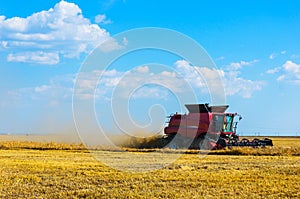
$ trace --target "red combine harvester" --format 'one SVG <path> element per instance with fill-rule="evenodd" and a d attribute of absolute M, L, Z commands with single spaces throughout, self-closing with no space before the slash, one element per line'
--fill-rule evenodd
<path fill-rule="evenodd" d="M 219 106 L 211 106 L 208 104 L 188 104 L 190 105 L 185 105 L 189 112 L 188 114 L 178 114 L 178 113 L 171 115 L 168 122 L 168 126 L 164 128 L 165 137 L 168 141 L 168 146 L 171 148 L 181 148 L 204 149 L 220 149 L 226 147 L 230 147 L 237 146 L 241 147 L 248 146 L 256 147 L 263 146 L 273 146 L 272 140 L 267 138 L 263 139 L 255 138 L 251 140 L 244 138 L 240 140 L 236 132 L 238 122 L 243 118 L 238 113 L 229 113 L 225 112 L 229 105 Z"/>

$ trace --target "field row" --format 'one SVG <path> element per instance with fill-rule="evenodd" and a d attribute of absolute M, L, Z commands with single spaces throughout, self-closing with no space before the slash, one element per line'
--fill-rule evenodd
<path fill-rule="evenodd" d="M 51 142 L 14 141 L 0 140 L 0 198 L 300 198 L 299 192 L 300 188 L 300 147 L 298 138 L 275 138 L 274 141 L 275 147 L 257 148 L 239 148 L 211 151 L 158 149 L 114 148 L 109 147 L 87 150 L 83 144 L 67 144 Z"/>
<path fill-rule="evenodd" d="M 199 154 L 166 154 L 154 152 L 151 153 L 99 151 L 95 154 L 81 150 L 77 151 L 55 150 L 8 149 L 0 151 L 0 198 L 123 198 L 251 198 L 299 198 L 300 180 L 300 156 L 249 156 L 219 155 L 199 156 Z"/>

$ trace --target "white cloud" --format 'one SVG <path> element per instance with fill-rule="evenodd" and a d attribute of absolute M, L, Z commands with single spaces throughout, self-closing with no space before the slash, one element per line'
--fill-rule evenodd
<path fill-rule="evenodd" d="M 176 68 L 176 72 L 177 72 L 188 82 L 192 85 L 196 86 L 197 87 L 205 87 L 205 82 L 201 76 L 199 75 L 199 71 L 188 63 L 187 61 L 183 60 L 178 60 L 175 64 Z"/>
<path fill-rule="evenodd" d="M 184 81 L 176 76 L 171 76 L 172 72 L 165 71 L 158 73 L 154 73 L 150 70 L 148 66 L 142 66 L 129 71 L 124 72 L 116 86 L 115 91 L 115 97 L 120 97 L 127 98 L 131 96 L 135 98 L 146 98 L 146 97 L 150 99 L 154 98 L 159 99 L 166 99 L 166 96 L 169 96 L 168 88 L 172 93 L 180 93 L 185 91 L 184 86 L 186 85 Z M 158 92 L 155 95 L 154 92 L 156 91 Z M 160 89 L 164 87 L 166 89 Z M 99 88 L 102 86 L 100 84 Z"/>
<path fill-rule="evenodd" d="M 39 51 L 41 52 L 22 52 L 14 54 L 10 53 L 7 57 L 7 61 L 10 62 L 15 62 L 32 63 L 49 65 L 53 65 L 59 63 L 59 56 L 57 53 L 53 53 L 49 52 L 50 53 Z"/>
<path fill-rule="evenodd" d="M 280 75 L 277 79 L 277 81 L 283 81 L 286 77 L 286 75 Z"/>
<path fill-rule="evenodd" d="M 39 57 L 33 59 L 29 57 L 32 55 L 43 51 L 43 59 L 47 60 L 45 56 L 49 55 L 48 60 L 50 65 L 55 63 L 60 60 L 54 54 L 65 57 L 70 58 L 78 57 L 82 53 L 87 53 L 89 52 L 102 42 L 110 38 L 109 33 L 104 29 L 100 27 L 96 24 L 92 24 L 89 20 L 83 16 L 82 11 L 76 4 L 64 1 L 60 1 L 53 8 L 35 13 L 25 18 L 15 17 L 6 19 L 4 15 L 0 17 L 0 47 L 10 53 L 9 57 L 10 61 L 34 62 L 46 64 L 44 61 L 39 61 Z M 54 59 L 53 61 L 49 61 L 49 60 Z"/>
<path fill-rule="evenodd" d="M 135 91 L 132 95 L 131 97 L 134 99 L 147 98 L 151 98 L 167 100 L 169 96 L 168 90 L 162 89 L 162 87 L 151 85 L 144 85 L 144 86 L 136 90 Z"/>
<path fill-rule="evenodd" d="M 42 92 L 46 91 L 51 88 L 50 86 L 46 85 L 41 85 L 43 86 L 38 86 L 34 88 L 34 91 L 37 92 Z"/>
<path fill-rule="evenodd" d="M 276 79 L 279 81 L 285 81 L 296 84 L 300 84 L 300 64 L 297 64 L 292 61 L 288 60 L 282 66 L 282 68 L 284 72 L 285 73 L 281 75 Z"/>
<path fill-rule="evenodd" d="M 228 96 L 238 95 L 244 98 L 250 98 L 254 92 L 261 90 L 264 84 L 263 82 L 244 79 L 240 77 L 239 71 L 226 71 L 218 69 L 214 69 L 203 67 L 193 66 L 185 60 L 179 60 L 175 63 L 175 67 L 170 71 L 166 70 L 154 73 L 149 66 L 141 66 L 128 71 L 109 70 L 103 71 L 98 70 L 76 74 L 65 75 L 51 79 L 50 83 L 30 88 L 24 88 L 10 92 L 10 94 L 16 101 L 36 100 L 40 99 L 48 101 L 50 105 L 54 105 L 66 100 L 71 101 L 73 93 L 79 99 L 111 100 L 117 87 L 119 91 L 115 97 L 126 97 L 130 96 L 136 98 L 160 99 L 165 100 L 173 93 L 178 94 L 185 94 L 190 88 L 198 95 L 208 95 L 208 89 L 207 85 L 215 91 L 224 93 Z M 223 79 L 223 85 L 216 84 L 216 79 Z M 74 91 L 74 84 L 77 77 L 77 85 Z M 297 70 L 292 67 L 287 67 L 288 70 Z M 221 88 L 223 90 L 217 90 Z"/>
<path fill-rule="evenodd" d="M 128 43 L 127 39 L 125 38 L 123 38 L 123 44 L 119 44 L 114 38 L 110 38 L 108 39 L 99 46 L 97 47 L 103 52 L 107 52 L 105 53 L 110 52 L 116 50 L 123 49 Z"/>
<path fill-rule="evenodd" d="M 300 55 L 294 54 L 292 54 L 291 57 L 292 59 L 296 59 L 300 58 Z"/>
<path fill-rule="evenodd" d="M 239 95 L 243 97 L 244 98 L 250 98 L 254 92 L 261 90 L 264 84 L 264 82 L 260 81 L 256 81 L 244 79 L 240 77 L 239 76 L 240 73 L 236 71 L 232 71 L 228 72 L 225 72 L 224 79 L 226 95 L 229 96 Z"/>
<path fill-rule="evenodd" d="M 147 66 L 141 66 L 134 69 L 136 70 L 136 71 L 140 73 L 149 73 L 149 67 Z"/>
<path fill-rule="evenodd" d="M 227 96 L 239 95 L 244 98 L 250 98 L 255 91 L 261 90 L 264 83 L 260 81 L 256 81 L 244 79 L 239 76 L 240 72 L 233 70 L 225 71 L 227 70 L 214 69 L 203 67 L 192 66 L 187 62 L 183 60 L 177 62 L 179 68 L 183 68 L 184 64 L 185 71 L 189 71 L 183 77 L 188 80 L 193 85 L 199 88 L 204 88 L 208 84 L 214 88 L 220 87 L 220 85 L 215 85 L 216 79 L 221 77 L 223 80 L 225 92 Z M 246 62 L 242 61 L 238 63 L 242 65 L 242 66 L 257 62 L 257 60 L 254 60 L 250 62 Z M 199 77 L 199 75 L 192 69 L 196 69 L 204 78 Z"/>
<path fill-rule="evenodd" d="M 100 23 L 105 24 L 111 24 L 112 22 L 109 18 L 108 20 L 105 14 L 100 14 L 96 16 L 95 17 L 95 23 L 102 24 Z"/>
<path fill-rule="evenodd" d="M 236 70 L 240 69 L 245 66 L 249 66 L 253 64 L 254 63 L 259 62 L 259 60 L 255 60 L 257 59 L 250 61 L 249 62 L 245 61 L 235 62 L 230 63 L 228 67 L 227 66 L 227 70 Z"/>
<path fill-rule="evenodd" d="M 176 77 L 176 73 L 175 72 L 163 71 L 162 73 L 161 71 L 161 75 L 167 77 Z"/>
<path fill-rule="evenodd" d="M 297 64 L 293 62 L 288 60 L 288 62 L 287 60 L 285 64 L 283 64 L 283 66 L 284 70 L 290 73 L 292 73 L 296 75 L 298 75 L 300 72 L 300 64 Z"/>
<path fill-rule="evenodd" d="M 269 59 L 271 59 L 271 60 L 276 58 L 277 56 L 277 54 L 275 53 L 273 53 L 269 55 Z"/>
<path fill-rule="evenodd" d="M 65 76 L 63 77 L 55 78 L 50 81 L 49 84 L 40 85 L 40 86 L 22 88 L 14 90 L 8 92 L 8 95 L 10 99 L 9 103 L 13 105 L 13 106 L 20 105 L 29 104 L 31 105 L 35 103 L 44 102 L 48 103 L 48 105 L 53 106 L 59 105 L 62 102 L 68 101 L 71 102 L 71 100 L 73 92 L 73 83 L 72 83 L 74 76 Z"/>
<path fill-rule="evenodd" d="M 122 41 L 124 46 L 128 45 L 128 41 L 126 37 L 124 37 Z"/>
<path fill-rule="evenodd" d="M 275 67 L 277 68 L 270 69 L 265 72 L 268 74 L 273 74 L 278 73 L 281 69 L 281 67 Z"/>
<path fill-rule="evenodd" d="M 226 58 L 223 56 L 221 56 L 215 59 L 217 61 L 224 60 Z"/>
<path fill-rule="evenodd" d="M 79 73 L 76 77 L 77 79 L 74 78 L 74 84 L 77 80 L 76 85 L 77 87 L 73 91 L 75 96 L 79 98 L 80 99 L 94 99 L 92 98 L 101 99 L 109 99 L 109 97 L 113 91 L 113 88 L 118 85 L 119 82 L 121 78 L 125 73 L 126 72 L 120 72 L 114 69 L 113 70 L 109 70 L 103 71 L 97 70 L 90 72 Z"/>
<path fill-rule="evenodd" d="M 78 99 L 86 100 L 84 99 L 111 100 L 115 88 L 119 87 L 122 92 L 116 95 L 123 97 L 127 96 L 128 92 L 133 91 L 141 86 L 143 88 L 136 90 L 131 97 L 136 98 L 147 98 L 166 99 L 169 94 L 168 91 L 159 87 L 151 86 L 146 85 L 149 83 L 155 85 L 163 85 L 176 92 L 180 92 L 181 85 L 181 81 L 170 72 L 164 71 L 161 73 L 155 75 L 151 73 L 148 66 L 141 66 L 129 71 L 122 72 L 114 69 L 105 71 L 96 70 L 91 72 L 86 72 L 75 75 L 70 75 L 66 77 L 62 77 L 51 80 L 49 85 L 44 85 L 33 88 L 27 88 L 25 93 L 24 88 L 12 93 L 18 93 L 21 95 L 31 95 L 31 99 L 42 97 L 48 98 L 58 102 L 66 98 L 59 98 L 55 93 L 58 88 L 65 90 L 65 95 L 70 97 L 74 94 Z M 75 81 L 77 77 L 77 86 L 75 90 L 73 89 Z M 174 79 L 169 79 L 171 75 Z M 50 94 L 47 97 L 46 93 Z"/>
<path fill-rule="evenodd" d="M 79 82 L 80 88 L 77 93 L 82 94 L 84 93 L 86 98 L 96 97 L 104 99 L 105 95 L 109 99 L 111 99 L 107 96 L 112 94 L 112 90 L 119 86 L 120 96 L 128 96 L 128 93 L 142 86 L 143 89 L 140 89 L 135 92 L 133 96 L 135 98 L 153 98 L 166 99 L 169 94 L 165 89 L 160 89 L 159 86 L 167 87 L 171 92 L 180 93 L 184 92 L 187 90 L 186 86 L 189 85 L 197 93 L 208 94 L 207 85 L 209 84 L 211 88 L 217 91 L 221 88 L 225 88 L 225 94 L 229 96 L 238 95 L 244 98 L 250 98 L 254 92 L 262 89 L 264 82 L 244 79 L 239 76 L 241 74 L 237 71 L 226 71 L 218 69 L 213 69 L 205 67 L 192 66 L 191 64 L 184 60 L 179 60 L 175 63 L 175 67 L 174 71 L 163 71 L 159 73 L 153 73 L 148 66 L 144 66 L 138 67 L 130 71 L 121 72 L 116 70 L 111 70 L 103 72 L 101 71 L 95 71 L 92 73 L 87 73 L 83 74 L 82 82 Z M 222 78 L 224 85 L 222 86 L 216 84 L 216 79 Z M 97 84 L 97 91 L 90 90 L 89 96 L 86 92 L 89 89 L 94 88 Z M 157 87 L 144 86 L 149 84 L 154 85 L 160 85 Z M 102 75 L 99 82 L 97 82 L 100 74 Z"/>
<path fill-rule="evenodd" d="M 286 54 L 286 50 L 283 50 L 279 53 L 273 53 L 269 55 L 269 59 L 273 60 L 274 59 L 280 55 L 285 55 Z"/>

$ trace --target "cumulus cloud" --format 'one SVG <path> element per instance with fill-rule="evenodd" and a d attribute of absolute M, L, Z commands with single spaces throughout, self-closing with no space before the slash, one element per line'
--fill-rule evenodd
<path fill-rule="evenodd" d="M 187 62 L 183 60 L 177 62 L 177 67 L 181 68 L 185 67 L 184 78 L 191 82 L 191 84 L 199 88 L 203 88 L 207 85 L 205 84 L 209 84 L 213 87 L 220 87 L 220 85 L 214 85 L 216 81 L 215 80 L 220 76 L 223 80 L 223 86 L 225 90 L 225 94 L 228 96 L 238 95 L 244 98 L 250 98 L 254 92 L 261 90 L 265 82 L 244 79 L 239 76 L 240 72 L 233 70 L 227 70 L 229 71 L 218 69 L 213 69 L 205 67 L 192 66 Z M 242 65 L 247 65 L 252 64 L 249 62 L 243 62 L 243 61 L 239 63 Z M 199 74 L 195 73 L 194 68 L 199 72 Z M 202 78 L 198 77 L 200 73 L 202 76 Z M 252 63 L 258 61 L 254 60 Z"/>
<path fill-rule="evenodd" d="M 73 81 L 75 77 L 74 75 L 67 75 L 65 76 L 57 77 L 50 80 L 49 84 L 38 85 L 34 87 L 29 87 L 12 90 L 8 92 L 8 95 L 10 99 L 9 103 L 14 105 L 19 105 L 32 104 L 41 102 L 48 103 L 48 105 L 52 106 L 56 106 L 66 101 L 71 102 L 71 100 L 73 92 Z"/>
<path fill-rule="evenodd" d="M 271 60 L 276 58 L 278 54 L 274 53 L 273 53 L 269 55 L 269 59 L 271 59 Z"/>
<path fill-rule="evenodd" d="M 7 57 L 7 61 L 10 62 L 16 62 L 31 63 L 42 64 L 53 65 L 59 63 L 59 57 L 58 53 L 55 53 L 38 51 L 36 52 L 32 52 L 14 53 L 16 54 L 10 53 Z"/>
<path fill-rule="evenodd" d="M 59 62 L 59 56 L 70 58 L 78 57 L 82 53 L 87 53 L 89 52 L 102 42 L 110 38 L 109 33 L 104 29 L 100 27 L 96 24 L 92 24 L 89 19 L 85 18 L 80 8 L 75 4 L 64 1 L 60 1 L 53 8 L 35 13 L 25 18 L 17 17 L 7 18 L 4 16 L 0 16 L 0 48 L 4 49 L 6 52 L 10 52 L 7 58 L 8 61 L 20 62 L 26 62 L 42 64 L 55 64 Z M 106 16 L 102 16 L 102 21 L 106 19 Z M 101 16 L 98 16 L 98 20 L 100 20 Z"/>
<path fill-rule="evenodd" d="M 233 62 L 231 63 L 227 66 L 227 70 L 238 70 L 245 66 L 249 66 L 259 61 L 260 60 L 255 60 L 257 59 L 250 61 L 246 62 L 248 61 Z"/>
<path fill-rule="evenodd" d="M 137 99 L 146 98 L 146 99 L 151 97 L 152 98 L 163 100 L 167 100 L 170 96 L 168 90 L 158 85 L 153 85 L 149 84 L 151 85 L 145 85 L 142 87 L 135 90 L 131 97 L 134 99 Z"/>
<path fill-rule="evenodd" d="M 43 86 L 38 86 L 34 88 L 34 91 L 37 92 L 37 93 L 46 91 L 51 88 L 49 85 L 41 85 Z"/>
<path fill-rule="evenodd" d="M 296 59 L 300 58 L 300 55 L 294 54 L 292 54 L 291 57 L 291 59 Z"/>
<path fill-rule="evenodd" d="M 223 56 L 219 56 L 221 57 L 218 57 L 214 60 L 218 61 L 223 60 L 226 58 Z"/>
<path fill-rule="evenodd" d="M 279 56 L 280 55 L 285 55 L 286 54 L 286 50 L 283 50 L 279 53 L 272 53 L 269 55 L 269 59 L 272 60 Z"/>
<path fill-rule="evenodd" d="M 213 69 L 212 69 L 205 67 L 192 66 L 191 64 L 184 60 L 180 60 L 175 63 L 176 69 L 176 71 L 188 82 L 192 85 L 199 88 L 203 88 L 206 87 L 207 82 L 208 83 L 217 76 L 219 76 L 219 73 L 220 71 Z"/>
<path fill-rule="evenodd" d="M 107 52 L 105 53 L 110 52 L 116 50 L 122 49 L 125 48 L 125 47 L 128 43 L 127 39 L 124 37 L 122 42 L 121 43 L 123 44 L 118 43 L 114 38 L 110 38 L 105 41 L 98 47 L 102 52 Z"/>
<path fill-rule="evenodd" d="M 200 95 L 209 93 L 208 87 L 218 92 L 225 92 L 225 94 L 229 96 L 238 95 L 244 98 L 250 98 L 254 92 L 261 90 L 264 84 L 263 82 L 244 79 L 240 77 L 240 73 L 237 71 L 227 71 L 204 67 L 194 66 L 184 60 L 179 60 L 174 63 L 175 67 L 173 71 L 167 71 L 165 70 L 158 73 L 153 72 L 149 66 L 142 66 L 135 68 L 130 71 L 121 72 L 116 70 L 104 71 L 95 71 L 92 73 L 85 73 L 79 82 L 79 88 L 76 92 L 80 97 L 84 92 L 84 96 L 89 98 L 94 97 L 103 99 L 109 95 L 112 95 L 112 90 L 118 87 L 120 92 L 118 97 L 125 97 L 129 95 L 129 93 L 137 89 L 133 96 L 135 98 L 150 98 L 167 99 L 169 96 L 169 91 L 176 93 L 182 93 L 186 91 L 188 86 Z M 223 80 L 223 85 L 216 84 L 218 78 Z M 97 87 L 97 90 L 90 90 L 87 95 L 88 90 Z M 98 83 L 98 77 L 101 75 L 100 81 Z M 168 88 L 163 90 L 161 87 Z M 225 87 L 225 91 L 219 89 L 223 89 Z M 144 89 L 139 89 L 141 87 Z"/>
<path fill-rule="evenodd" d="M 261 90 L 264 84 L 263 82 L 244 79 L 240 76 L 240 72 L 236 71 L 229 71 L 204 67 L 194 66 L 184 60 L 178 60 L 170 71 L 165 70 L 158 72 L 145 65 L 145 66 L 136 67 L 129 71 L 119 71 L 115 69 L 103 71 L 99 70 L 95 70 L 90 72 L 82 72 L 78 74 L 71 74 L 53 78 L 49 83 L 30 88 L 24 88 L 10 92 L 11 96 L 18 100 L 28 100 L 44 99 L 49 101 L 50 105 L 57 105 L 61 101 L 67 100 L 71 101 L 73 94 L 79 99 L 84 100 L 89 99 L 93 99 L 102 101 L 111 100 L 114 95 L 117 87 L 119 91 L 115 97 L 126 97 L 156 99 L 167 100 L 174 93 L 184 94 L 188 89 L 192 89 L 197 95 L 209 95 L 208 86 L 218 92 L 224 93 L 228 96 L 240 96 L 244 98 L 250 98 L 254 92 Z M 288 62 L 285 66 L 287 71 L 296 72 L 299 70 L 299 65 L 292 65 Z M 216 84 L 216 79 L 223 79 L 223 85 Z M 76 86 L 74 91 L 74 84 L 76 81 Z M 217 90 L 225 88 L 225 90 Z M 54 101 L 57 103 L 52 103 Z"/>
<path fill-rule="evenodd" d="M 281 68 L 282 67 L 275 67 L 277 68 L 270 69 L 265 72 L 268 74 L 274 74 L 280 72 Z"/>
<path fill-rule="evenodd" d="M 114 70 L 109 70 L 103 71 L 99 70 L 95 70 L 91 72 L 83 72 L 79 73 L 73 81 L 76 82 L 76 86 L 75 90 L 73 90 L 74 95 L 79 99 L 102 99 L 106 100 L 110 97 L 114 87 L 118 84 L 121 78 L 125 73 L 112 69 Z"/>
<path fill-rule="evenodd" d="M 292 61 L 288 60 L 282 65 L 282 69 L 284 72 L 285 73 L 281 75 L 276 79 L 279 81 L 285 81 L 297 84 L 300 84 L 300 64 L 297 64 Z"/>
<path fill-rule="evenodd" d="M 95 23 L 102 24 L 100 23 L 105 24 L 111 24 L 112 22 L 109 18 L 108 20 L 105 14 L 100 14 L 96 16 L 95 17 Z"/>
<path fill-rule="evenodd" d="M 300 72 L 300 64 L 297 64 L 293 62 L 288 60 L 288 62 L 287 60 L 285 64 L 283 64 L 283 66 L 284 70 L 290 73 L 296 74 L 294 75 L 297 76 L 297 78 L 300 78 L 300 77 L 298 77 L 298 76 Z"/>
<path fill-rule="evenodd" d="M 251 98 L 253 93 L 257 91 L 261 90 L 264 85 L 264 82 L 260 81 L 256 81 L 244 79 L 240 77 L 239 78 L 240 72 L 236 71 L 228 71 L 230 72 L 225 72 L 224 79 L 226 95 L 228 96 L 232 96 L 237 95 L 241 96 L 244 98 Z"/>
<path fill-rule="evenodd" d="M 137 67 L 135 70 L 140 73 L 149 73 L 149 67 L 147 66 L 139 66 L 141 67 Z"/>
<path fill-rule="evenodd" d="M 286 77 L 286 75 L 281 75 L 275 80 L 279 81 L 283 81 Z"/>

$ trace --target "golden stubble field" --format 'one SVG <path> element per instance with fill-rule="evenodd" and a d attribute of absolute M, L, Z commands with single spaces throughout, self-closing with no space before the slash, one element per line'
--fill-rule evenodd
<path fill-rule="evenodd" d="M 147 150 L 123 149 L 126 151 L 118 150 L 94 150 L 92 153 L 79 144 L 71 144 L 19 141 L 10 141 L 6 139 L 0 138 L 0 171 L 1 175 L 0 184 L 0 198 L 300 198 L 300 138 L 273 138 L 275 146 L 271 148 L 263 148 L 255 149 L 249 148 L 215 151 L 207 155 L 200 155 L 198 151 L 188 151 L 182 155 L 177 151 L 156 149 Z M 143 169 L 148 166 L 150 171 L 143 171 Z M 175 162 L 167 164 L 169 159 Z M 162 166 L 154 169 L 156 164 Z M 142 164 L 142 170 L 137 166 Z"/>

